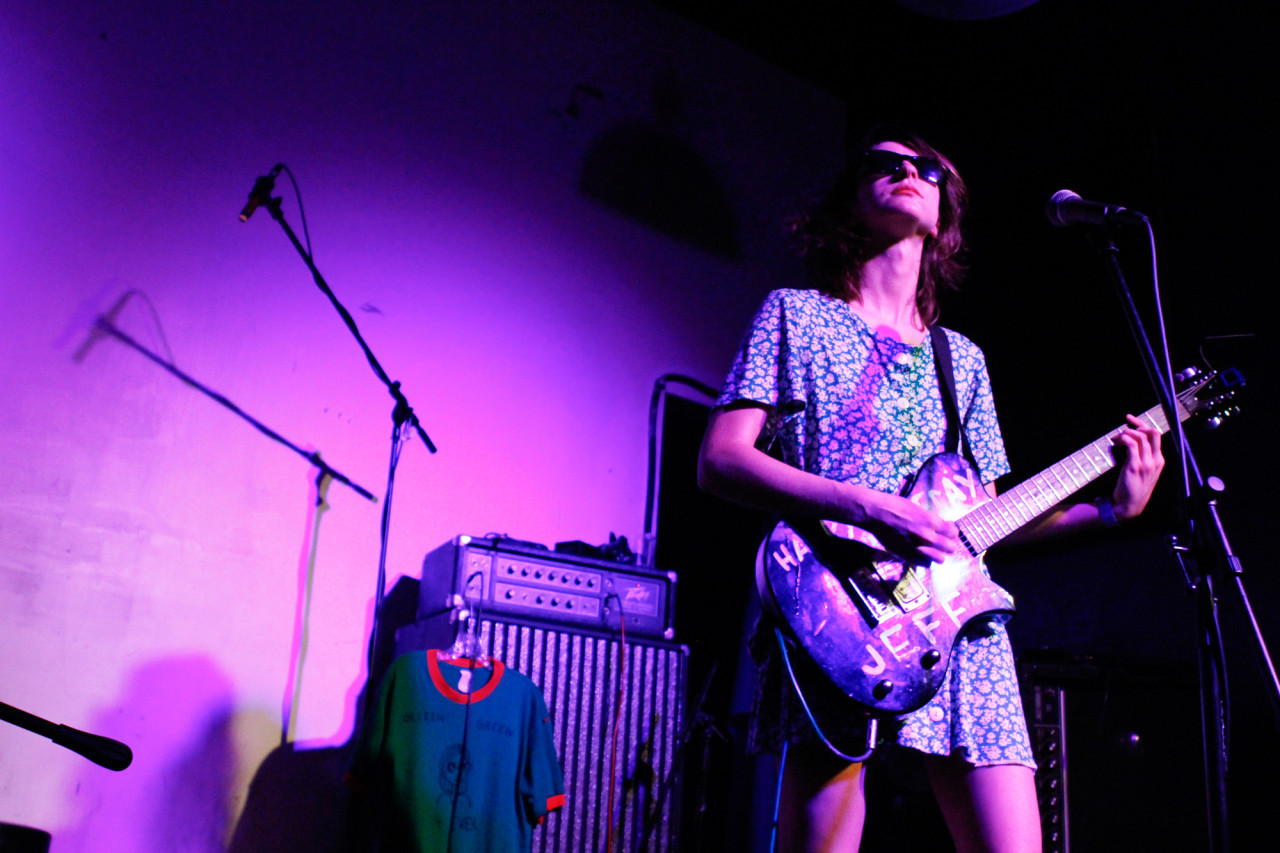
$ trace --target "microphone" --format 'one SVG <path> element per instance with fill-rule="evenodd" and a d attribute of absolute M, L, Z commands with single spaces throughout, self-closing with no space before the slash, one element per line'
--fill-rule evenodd
<path fill-rule="evenodd" d="M 91 348 L 107 333 L 103 327 L 113 325 L 117 316 L 125 304 L 134 294 L 135 290 L 128 290 L 120 297 L 105 315 L 99 315 L 84 342 L 72 357 L 73 363 L 81 363 Z"/>
<path fill-rule="evenodd" d="M 75 729 L 65 725 L 55 724 L 15 707 L 0 702 L 0 719 L 49 739 L 59 745 L 77 752 L 86 758 L 110 770 L 122 771 L 132 764 L 133 754 L 129 746 L 119 741 Z"/>
<path fill-rule="evenodd" d="M 1062 189 L 1053 194 L 1046 204 L 1046 214 L 1051 224 L 1062 227 L 1078 224 L 1100 226 L 1104 225 L 1123 224 L 1147 225 L 1147 216 L 1120 206 L 1085 200 L 1072 190 Z"/>
<path fill-rule="evenodd" d="M 275 179 L 283 168 L 283 164 L 276 164 L 267 175 L 258 178 L 249 194 L 247 202 L 239 215 L 240 221 L 245 222 L 250 218 L 257 208 L 266 202 L 274 188 Z"/>
<path fill-rule="evenodd" d="M 78 753 L 102 767 L 119 772 L 129 767 L 133 759 L 133 753 L 129 746 L 121 742 L 106 737 L 85 732 L 60 724 L 47 737 L 55 743 Z"/>

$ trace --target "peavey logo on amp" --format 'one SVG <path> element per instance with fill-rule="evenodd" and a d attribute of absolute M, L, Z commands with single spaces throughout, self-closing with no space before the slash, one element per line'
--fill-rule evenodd
<path fill-rule="evenodd" d="M 648 584 L 637 581 L 630 581 L 623 583 L 615 583 L 615 593 L 619 596 L 623 611 L 627 613 L 636 613 L 648 615 L 657 615 L 659 603 L 658 599 L 660 591 L 656 584 Z"/>

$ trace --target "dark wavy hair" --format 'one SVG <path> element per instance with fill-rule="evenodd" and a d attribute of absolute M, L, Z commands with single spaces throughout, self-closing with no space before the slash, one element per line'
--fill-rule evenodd
<path fill-rule="evenodd" d="M 798 242 L 801 257 L 820 290 L 832 296 L 846 300 L 856 298 L 860 293 L 862 267 L 870 255 L 871 241 L 853 210 L 859 184 L 865 177 L 862 155 L 875 144 L 892 141 L 907 146 L 919 154 L 937 159 L 947 170 L 939 202 L 938 237 L 926 237 L 917 289 L 917 309 L 927 327 L 938 319 L 938 293 L 941 288 L 956 289 L 966 269 L 960 258 L 964 248 L 960 224 L 968 199 L 966 186 L 949 158 L 911 130 L 881 126 L 868 134 L 854 151 L 852 160 L 830 191 L 806 212 L 795 217 L 788 223 L 789 229 Z"/>

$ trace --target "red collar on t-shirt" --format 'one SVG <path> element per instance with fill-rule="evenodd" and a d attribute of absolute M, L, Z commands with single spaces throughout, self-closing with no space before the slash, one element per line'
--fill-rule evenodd
<path fill-rule="evenodd" d="M 442 695 L 458 704 L 483 700 L 496 688 L 503 675 L 505 667 L 502 661 L 498 659 L 492 660 L 492 672 L 487 682 L 480 688 L 468 694 L 459 691 L 448 682 L 440 668 L 443 658 L 440 650 L 434 649 L 427 653 L 428 670 L 433 683 Z M 462 657 L 446 662 L 464 668 L 471 666 L 471 661 Z"/>

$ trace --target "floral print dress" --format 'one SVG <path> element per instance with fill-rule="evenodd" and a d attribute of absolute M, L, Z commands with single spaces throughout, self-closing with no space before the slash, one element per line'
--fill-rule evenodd
<path fill-rule="evenodd" d="M 929 337 L 916 347 L 876 334 L 844 301 L 813 290 L 786 290 L 773 291 L 761 306 L 736 357 L 716 406 L 745 401 L 766 405 L 770 410 L 760 443 L 788 463 L 822 476 L 896 494 L 929 457 L 945 450 L 946 420 Z M 971 622 L 957 639 L 947 677 L 937 695 L 923 707 L 898 719 L 889 738 L 899 745 L 935 755 L 957 754 L 972 765 L 1019 764 L 1035 768 L 1007 633 L 997 619 Z M 983 354 L 972 341 L 948 329 L 957 397 L 967 439 L 984 483 L 1009 472 Z M 751 739 L 753 748 L 779 749 L 783 739 L 814 736 L 782 672 L 771 631 L 757 631 L 752 652 L 760 666 Z M 822 728 L 843 740 L 862 725 L 860 715 L 850 713 L 834 690 L 821 687 L 807 698 L 819 710 Z"/>

